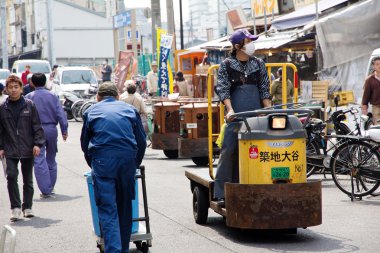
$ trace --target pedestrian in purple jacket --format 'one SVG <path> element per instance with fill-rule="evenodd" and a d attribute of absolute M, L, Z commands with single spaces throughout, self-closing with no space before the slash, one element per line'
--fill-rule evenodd
<path fill-rule="evenodd" d="M 45 146 L 41 148 L 41 152 L 39 156 L 35 157 L 34 162 L 34 170 L 37 183 L 41 193 L 41 198 L 50 197 L 53 192 L 57 177 L 57 164 L 55 159 L 57 151 L 57 140 L 58 136 L 57 125 L 59 122 L 63 140 L 66 141 L 68 134 L 68 122 L 59 100 L 57 96 L 46 89 L 44 87 L 46 83 L 46 76 L 42 73 L 36 73 L 30 78 L 35 87 L 35 91 L 28 94 L 26 98 L 31 99 L 35 104 L 39 114 L 42 126 L 44 130 L 46 142 Z"/>

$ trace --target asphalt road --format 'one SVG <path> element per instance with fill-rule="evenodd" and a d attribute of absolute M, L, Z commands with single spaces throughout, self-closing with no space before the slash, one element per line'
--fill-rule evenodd
<path fill-rule="evenodd" d="M 380 197 L 366 198 L 362 201 L 353 202 L 336 188 L 330 176 L 323 183 L 323 225 L 299 230 L 297 235 L 276 234 L 269 231 L 249 231 L 227 228 L 222 217 L 210 210 L 208 223 L 203 226 L 195 224 L 192 214 L 192 197 L 189 182 L 184 175 L 185 169 L 196 168 L 190 159 L 182 159 L 170 160 L 164 157 L 162 151 L 148 149 L 144 161 L 146 168 L 147 184 L 149 208 L 153 238 L 151 252 L 161 253 L 172 252 L 222 253 L 229 252 L 380 252 Z M 70 122 L 68 142 L 59 141 L 59 151 L 57 159 L 59 166 L 58 180 L 56 187 L 56 198 L 39 200 L 39 191 L 35 183 L 34 205 L 33 209 L 37 217 L 30 219 L 23 219 L 13 223 L 9 222 L 10 210 L 5 178 L 0 174 L 0 225 L 10 224 L 17 232 L 16 252 L 42 252 L 46 253 L 67 252 L 98 252 L 92 230 L 92 223 L 86 182 L 83 174 L 89 170 L 83 158 L 79 143 L 81 123 Z M 131 252 L 137 252 L 135 245 L 131 244 Z M 23 182 L 20 176 L 19 182 Z"/>

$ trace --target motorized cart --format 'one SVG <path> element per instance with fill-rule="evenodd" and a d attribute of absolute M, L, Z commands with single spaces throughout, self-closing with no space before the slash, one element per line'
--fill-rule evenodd
<path fill-rule="evenodd" d="M 249 112 L 236 113 L 234 117 L 241 122 L 238 134 L 239 156 L 239 183 L 225 183 L 224 187 L 225 193 L 224 205 L 220 205 L 214 198 L 213 144 L 211 140 L 219 129 L 213 129 L 211 119 L 212 108 L 211 95 L 211 89 L 209 88 L 208 112 L 209 118 L 208 128 L 209 144 L 209 169 L 186 170 L 185 175 L 190 181 L 191 190 L 193 194 L 193 212 L 196 223 L 203 224 L 207 222 L 209 208 L 226 218 L 226 226 L 245 229 L 285 229 L 294 233 L 299 229 L 322 224 L 322 208 L 321 181 L 306 181 L 306 132 L 298 117 L 306 115 L 310 116 L 313 111 L 305 109 L 258 110 Z M 208 70 L 210 75 L 217 66 L 213 66 Z M 223 105 L 220 111 L 223 112 Z"/>
<path fill-rule="evenodd" d="M 178 157 L 178 140 L 180 128 L 180 123 L 179 115 L 180 103 L 173 101 L 163 101 L 154 101 L 153 107 L 154 117 L 154 127 L 152 137 L 152 149 L 156 149 L 163 150 L 165 156 L 171 159 Z"/>
<path fill-rule="evenodd" d="M 183 158 L 191 158 L 194 163 L 199 166 L 205 166 L 209 163 L 208 154 L 209 153 L 208 148 L 208 105 L 206 101 L 202 101 L 198 102 L 192 102 L 180 107 L 180 138 L 178 138 L 178 146 L 179 156 Z M 213 129 L 220 129 L 219 111 L 219 107 L 216 102 L 212 106 L 212 119 Z M 214 149 L 214 153 L 218 154 L 218 150 Z M 213 142 L 216 142 L 216 137 L 213 137 Z"/>
<path fill-rule="evenodd" d="M 307 113 L 311 110 L 278 110 L 274 111 L 262 110 L 234 114 L 242 120 L 239 135 L 239 183 L 225 183 L 225 206 L 221 206 L 213 199 L 214 193 L 214 176 L 210 165 L 210 170 L 189 170 L 184 173 L 190 181 L 193 196 L 193 210 L 196 223 L 203 224 L 207 222 L 208 208 L 212 209 L 226 218 L 226 224 L 230 227 L 249 229 L 289 229 L 304 228 L 322 224 L 322 218 L 321 181 L 306 181 L 306 149 L 305 130 L 297 117 L 288 113 Z M 266 116 L 252 117 L 265 114 Z"/>
<path fill-rule="evenodd" d="M 148 252 L 150 247 L 152 246 L 152 235 L 150 231 L 150 223 L 148 211 L 147 194 L 146 190 L 145 173 L 145 166 L 140 166 L 139 170 L 138 170 L 136 175 L 135 192 L 136 193 L 135 198 L 132 202 L 132 216 L 133 220 L 132 227 L 132 232 L 131 236 L 130 241 L 134 243 L 138 249 L 144 253 Z M 85 173 L 85 174 L 85 176 L 87 181 L 90 200 L 92 217 L 93 225 L 94 232 L 97 237 L 96 242 L 100 252 L 104 253 L 104 242 L 101 231 L 99 223 L 98 214 L 98 210 L 95 201 L 93 183 L 91 175 L 91 172 Z M 142 190 L 144 211 L 144 216 L 142 217 L 139 216 L 139 204 L 138 183 L 138 179 L 141 179 Z"/>

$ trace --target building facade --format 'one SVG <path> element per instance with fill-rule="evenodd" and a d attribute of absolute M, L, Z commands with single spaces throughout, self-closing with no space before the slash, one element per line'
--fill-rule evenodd
<path fill-rule="evenodd" d="M 90 4 L 90 8 L 84 4 L 91 2 L 101 2 L 99 1 L 75 1 L 53 0 L 52 4 L 53 46 L 54 53 L 56 60 L 51 64 L 68 65 L 88 65 L 90 66 L 99 64 L 106 58 L 113 60 L 114 56 L 114 51 L 112 22 L 106 18 L 103 4 L 103 10 L 100 5 Z M 7 23 L 6 27 L 8 36 L 8 43 L 9 64 L 8 68 L 10 68 L 15 60 L 20 59 L 48 59 L 48 42 L 49 38 L 47 30 L 47 13 L 46 0 L 42 1 L 38 0 L 7 0 Z M 94 6 L 100 6 L 96 8 L 91 8 Z"/>

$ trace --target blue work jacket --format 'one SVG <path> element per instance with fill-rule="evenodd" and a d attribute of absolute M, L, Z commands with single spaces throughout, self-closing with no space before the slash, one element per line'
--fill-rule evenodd
<path fill-rule="evenodd" d="M 124 102 L 116 100 L 114 97 L 105 97 L 103 100 L 90 107 L 84 114 L 83 119 L 84 119 L 81 137 L 81 146 L 86 158 L 88 165 L 91 166 L 91 159 L 98 157 L 116 158 L 120 157 L 127 158 L 136 158 L 137 165 L 140 165 L 144 155 L 146 147 L 146 135 L 139 115 L 134 107 Z"/>

